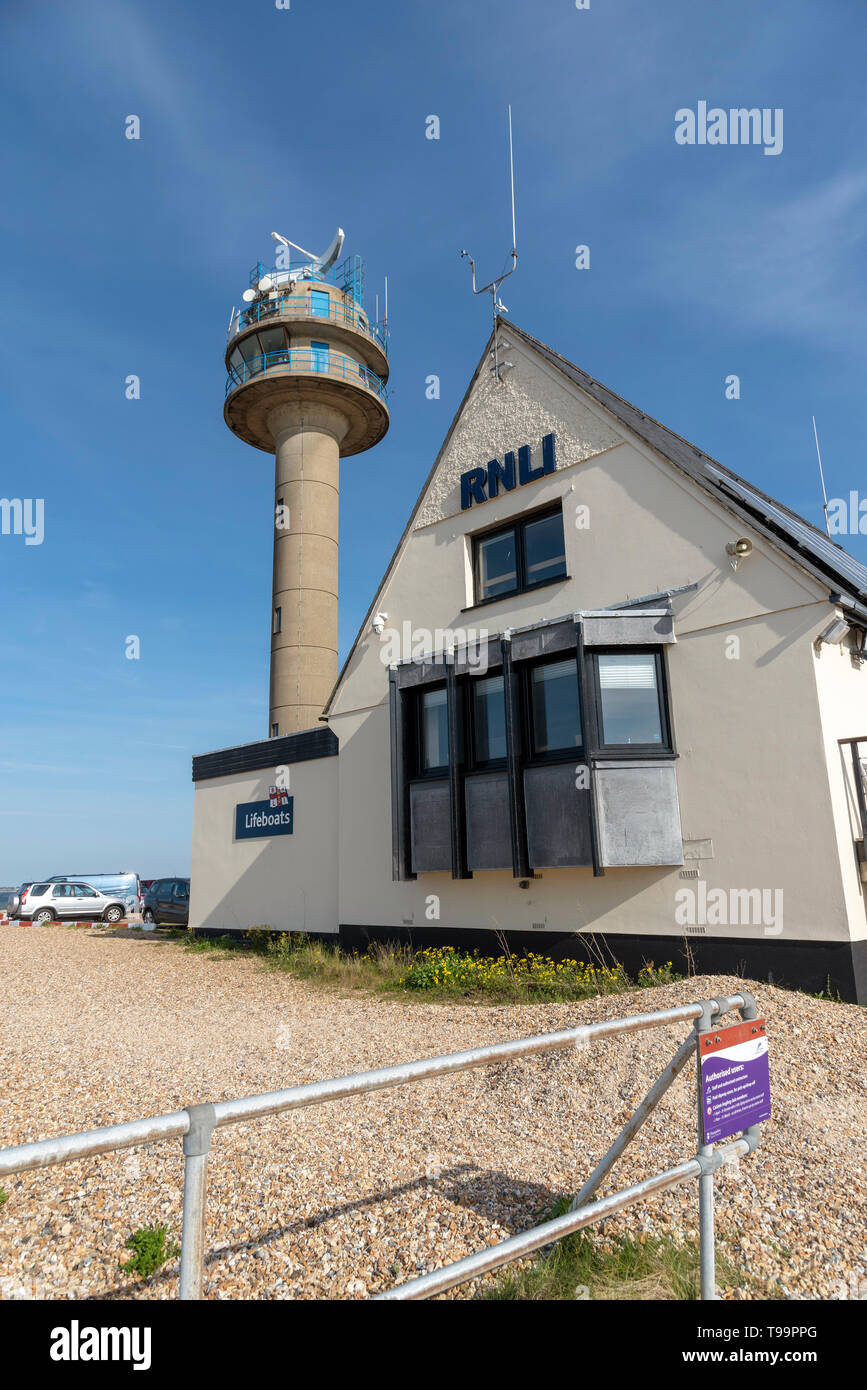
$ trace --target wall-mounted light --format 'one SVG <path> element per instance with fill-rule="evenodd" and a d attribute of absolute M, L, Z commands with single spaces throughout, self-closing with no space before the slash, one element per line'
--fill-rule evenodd
<path fill-rule="evenodd" d="M 752 541 L 747 538 L 743 537 L 733 542 L 728 543 L 726 547 L 726 551 L 730 558 L 730 562 L 732 569 L 736 571 L 740 560 L 751 554 L 753 549 Z"/>

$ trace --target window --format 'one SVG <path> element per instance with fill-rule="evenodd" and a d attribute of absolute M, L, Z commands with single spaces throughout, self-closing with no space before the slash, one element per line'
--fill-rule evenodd
<path fill-rule="evenodd" d="M 279 732 L 279 726 L 276 722 L 271 725 L 271 737 L 277 737 Z"/>
<path fill-rule="evenodd" d="M 566 576 L 565 548 L 562 514 L 559 505 L 556 510 L 515 522 L 506 527 L 474 538 L 475 603 L 482 603 L 508 594 L 521 592 Z"/>
<path fill-rule="evenodd" d="M 187 900 L 189 895 L 186 883 L 177 880 L 174 885 L 174 898 L 181 900 Z"/>
<path fill-rule="evenodd" d="M 556 756 L 580 748 L 582 744 L 578 697 L 577 665 L 575 657 L 534 666 L 529 669 L 529 708 L 530 742 L 533 758 L 541 758 Z"/>
<path fill-rule="evenodd" d="M 274 610 L 273 633 L 275 635 L 280 633 L 282 629 L 282 608 L 278 606 Z"/>
<path fill-rule="evenodd" d="M 261 349 L 256 334 L 253 334 L 241 340 L 236 350 L 242 357 L 248 363 L 261 355 Z M 232 355 L 234 361 L 234 351 Z"/>
<path fill-rule="evenodd" d="M 507 751 L 505 716 L 504 685 L 503 675 L 473 679 L 470 684 L 471 717 L 473 765 L 480 766 L 506 759 Z"/>
<path fill-rule="evenodd" d="M 661 657 L 657 652 L 595 653 L 600 743 L 604 746 L 661 746 L 669 741 L 664 726 L 661 671 Z"/>
<path fill-rule="evenodd" d="M 476 543 L 476 601 L 479 602 L 516 591 L 519 587 L 517 566 L 515 529 L 511 529 L 478 539 Z"/>
<path fill-rule="evenodd" d="M 78 898 L 96 898 L 100 895 L 89 886 L 81 884 L 73 885 L 74 891 L 74 895 Z"/>
<path fill-rule="evenodd" d="M 327 291 L 312 290 L 310 293 L 310 309 L 311 315 L 328 318 L 330 310 L 330 299 Z"/>
<path fill-rule="evenodd" d="M 268 354 L 268 366 L 286 360 L 286 344 L 283 329 L 279 327 L 260 330 L 259 337 L 263 353 Z"/>
<path fill-rule="evenodd" d="M 530 586 L 566 576 L 565 551 L 562 512 L 558 512 L 527 523 L 524 528 L 525 571 L 526 585 Z"/>
<path fill-rule="evenodd" d="M 68 898 L 74 896 L 72 884 L 57 884 L 51 893 L 54 898 Z"/>
<path fill-rule="evenodd" d="M 311 342 L 311 348 L 312 370 L 320 372 L 329 372 L 329 344 L 326 342 Z"/>
<path fill-rule="evenodd" d="M 421 774 L 437 772 L 441 774 L 447 769 L 449 756 L 447 698 L 445 687 L 421 691 L 419 698 L 420 725 L 418 746 L 419 750 L 419 770 Z"/>

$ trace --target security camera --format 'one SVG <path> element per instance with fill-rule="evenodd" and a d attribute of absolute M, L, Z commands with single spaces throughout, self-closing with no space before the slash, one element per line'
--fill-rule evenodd
<path fill-rule="evenodd" d="M 823 643 L 832 644 L 841 644 L 849 631 L 849 623 L 838 613 L 816 638 L 816 644 L 817 650 Z"/>
<path fill-rule="evenodd" d="M 748 538 L 742 537 L 733 542 L 729 542 L 726 547 L 726 551 L 729 556 L 732 569 L 737 570 L 738 564 L 741 559 L 751 554 L 753 547 L 752 541 Z"/>
<path fill-rule="evenodd" d="M 371 630 L 379 636 L 383 631 L 387 620 L 387 613 L 377 612 L 374 616 L 371 623 Z"/>

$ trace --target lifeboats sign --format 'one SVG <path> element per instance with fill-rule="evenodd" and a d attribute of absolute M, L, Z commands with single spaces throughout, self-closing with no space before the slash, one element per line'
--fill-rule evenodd
<path fill-rule="evenodd" d="M 485 465 L 474 468 L 461 475 L 461 510 L 466 510 L 475 504 L 480 504 L 498 496 L 501 488 L 507 492 L 518 486 L 535 481 L 556 470 L 555 434 L 550 432 L 541 440 L 541 461 L 534 466 L 530 445 L 521 445 L 516 452 L 507 450 L 502 460 L 492 459 Z"/>
<path fill-rule="evenodd" d="M 716 1143 L 770 1118 L 771 1110 L 768 1047 L 765 1019 L 756 1019 L 699 1034 L 703 1135 L 705 1144 Z"/>
<path fill-rule="evenodd" d="M 294 809 L 294 798 L 287 795 L 281 804 L 275 805 L 273 799 L 235 805 L 235 839 L 260 838 L 293 833 Z"/>

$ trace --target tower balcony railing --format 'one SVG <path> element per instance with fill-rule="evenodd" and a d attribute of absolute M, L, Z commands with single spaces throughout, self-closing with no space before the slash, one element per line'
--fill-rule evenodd
<path fill-rule="evenodd" d="M 305 317 L 327 321 L 359 331 L 376 343 L 384 353 L 388 354 L 388 334 L 383 325 L 372 323 L 364 312 L 351 302 L 342 303 L 330 300 L 327 306 L 307 295 L 278 294 L 271 298 L 260 300 L 233 318 L 229 332 L 229 342 L 245 329 L 284 316 L 292 318 Z"/>
<path fill-rule="evenodd" d="M 387 398 L 386 388 L 382 379 L 364 364 L 342 355 L 320 349 L 303 347 L 265 353 L 230 368 L 225 391 L 227 396 L 236 388 L 257 377 L 273 373 L 301 372 L 325 375 L 332 378 L 340 378 L 355 384 L 360 383 L 385 402 Z"/>

